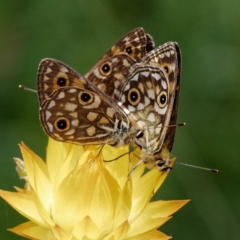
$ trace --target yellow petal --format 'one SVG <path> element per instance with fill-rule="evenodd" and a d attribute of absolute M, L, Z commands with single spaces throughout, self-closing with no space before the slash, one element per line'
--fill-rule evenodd
<path fill-rule="evenodd" d="M 133 186 L 133 197 L 134 201 L 133 208 L 131 212 L 130 221 L 134 221 L 139 215 L 148 203 L 154 193 L 154 189 L 156 184 L 159 180 L 159 177 L 161 180 L 162 174 L 156 169 L 151 169 L 153 170 L 149 171 L 140 178 L 138 182 L 135 183 L 135 186 Z"/>
<path fill-rule="evenodd" d="M 8 229 L 8 230 L 21 236 L 34 240 L 57 240 L 50 229 L 46 228 L 40 226 L 35 223 L 31 222 L 27 222 L 10 229 Z"/>
<path fill-rule="evenodd" d="M 163 201 L 159 200 L 161 201 L 150 202 L 146 207 L 144 211 L 144 214 L 150 216 L 154 217 L 152 218 L 167 217 L 171 215 L 182 207 L 187 203 L 190 201 L 188 200 L 179 200 Z"/>
<path fill-rule="evenodd" d="M 66 163 L 64 167 L 64 168 L 66 172 L 66 175 L 75 167 L 77 162 L 79 159 L 79 157 L 83 155 L 84 151 L 84 150 L 83 146 L 79 146 L 72 144 L 60 142 L 58 142 L 50 138 L 49 139 L 47 150 L 47 155 L 46 159 L 48 170 L 50 174 L 51 182 L 54 182 L 56 176 L 59 172 L 59 170 L 64 164 L 68 159 L 67 165 Z"/>
<path fill-rule="evenodd" d="M 90 239 L 99 239 L 100 234 L 100 230 L 90 217 L 86 216 L 88 217 L 83 218 L 76 226 L 73 231 L 74 236 L 78 239 L 82 239 L 84 236 L 89 238 Z"/>
<path fill-rule="evenodd" d="M 41 203 L 45 208 L 48 211 L 50 211 L 52 199 L 52 186 L 49 177 L 48 171 L 45 162 L 29 149 L 22 143 L 20 146 L 24 160 L 25 166 L 26 168 L 30 186 L 31 186 L 36 193 L 37 197 L 38 196 Z"/>
<path fill-rule="evenodd" d="M 131 229 L 126 236 L 127 237 L 143 234 L 143 233 L 148 232 L 151 230 L 152 230 L 156 229 L 162 225 L 167 221 L 171 218 L 170 217 L 166 218 L 150 218 L 150 217 L 143 214 L 141 216 L 134 221 L 131 225 Z"/>
<path fill-rule="evenodd" d="M 164 234 L 163 233 L 156 230 L 153 230 L 142 234 L 127 238 L 123 239 L 126 240 L 147 240 L 145 239 L 150 240 L 167 240 L 173 238 L 171 237 L 170 237 Z"/>
<path fill-rule="evenodd" d="M 33 195 L 31 194 L 24 194 L 11 192 L 0 190 L 0 196 L 6 201 L 16 210 L 22 214 L 22 215 L 31 220 L 42 226 L 48 227 L 48 225 L 40 215 L 35 203 L 35 199 Z"/>

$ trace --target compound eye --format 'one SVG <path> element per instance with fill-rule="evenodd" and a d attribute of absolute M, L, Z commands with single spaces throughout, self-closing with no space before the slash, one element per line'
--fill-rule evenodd
<path fill-rule="evenodd" d="M 136 138 L 138 138 L 138 139 L 143 137 L 144 133 L 143 135 L 143 131 L 140 130 L 138 133 L 137 131 Z"/>
<path fill-rule="evenodd" d="M 59 131 L 65 131 L 69 129 L 70 127 L 70 123 L 69 119 L 68 119 L 64 117 L 59 117 L 55 122 L 54 124 L 55 128 Z"/>

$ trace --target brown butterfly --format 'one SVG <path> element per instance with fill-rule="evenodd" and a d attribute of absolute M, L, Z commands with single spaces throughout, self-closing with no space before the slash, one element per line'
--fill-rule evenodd
<path fill-rule="evenodd" d="M 180 84 L 181 53 L 177 43 L 172 42 L 168 42 L 147 54 L 142 60 L 142 62 L 135 65 L 132 71 L 128 76 L 115 91 L 114 98 L 121 103 L 124 108 L 128 109 L 128 116 L 131 122 L 135 122 L 138 129 L 142 129 L 142 135 L 139 131 L 137 136 L 133 141 L 139 146 L 142 151 L 142 155 L 140 158 L 139 164 L 142 162 L 146 163 L 149 168 L 156 166 L 161 170 L 166 170 L 170 168 L 170 155 L 173 145 L 175 133 L 178 107 Z"/>
<path fill-rule="evenodd" d="M 131 140 L 137 144 L 142 151 L 141 162 L 146 163 L 149 167 L 156 166 L 161 170 L 169 169 L 169 160 L 174 138 L 180 85 L 180 51 L 176 43 L 170 42 L 151 51 L 138 63 L 139 59 L 131 57 L 125 53 L 116 52 L 119 47 L 113 47 L 112 56 L 101 58 L 87 76 L 99 87 L 97 88 L 88 80 L 66 65 L 56 60 L 50 59 L 43 60 L 40 64 L 38 76 L 38 88 L 40 104 L 40 119 L 46 133 L 58 141 L 72 142 L 78 144 L 96 144 L 107 143 L 113 145 L 119 145 L 128 144 Z M 152 48 L 151 38 L 145 35 L 145 53 Z M 115 101 L 111 100 L 110 96 L 114 97 Z"/>
<path fill-rule="evenodd" d="M 122 38 L 109 50 L 104 55 L 90 71 L 86 74 L 87 78 L 85 78 L 65 64 L 56 60 L 47 58 L 42 60 L 39 66 L 37 83 L 40 106 L 40 119 L 45 132 L 54 139 L 60 141 L 69 141 L 79 144 L 94 144 L 107 143 L 113 145 L 120 145 L 128 143 L 132 133 L 136 134 L 136 130 L 129 131 L 129 121 L 124 111 L 108 97 L 112 95 L 115 88 L 128 73 L 131 67 L 144 56 L 154 47 L 154 43 L 151 37 L 141 28 L 137 28 L 128 33 Z"/>
<path fill-rule="evenodd" d="M 106 52 L 103 56 L 85 76 L 90 81 L 94 83 L 95 85 L 109 96 L 113 94 L 114 89 L 129 72 L 130 67 L 141 60 L 146 54 L 154 48 L 154 43 L 152 37 L 144 32 L 143 28 L 136 28 L 128 33 Z M 49 62 L 56 60 L 47 58 L 42 60 L 39 65 L 37 80 L 38 95 L 40 104 L 55 90 L 61 87 L 70 86 L 74 86 L 83 87 L 84 80 L 79 80 L 76 78 L 69 78 L 64 69 L 63 62 L 60 69 Z"/>

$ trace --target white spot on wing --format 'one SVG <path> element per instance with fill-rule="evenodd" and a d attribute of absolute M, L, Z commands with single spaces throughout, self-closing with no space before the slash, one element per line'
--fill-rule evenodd
<path fill-rule="evenodd" d="M 124 78 L 123 74 L 119 72 L 119 73 L 114 74 L 114 77 L 119 80 L 120 78 L 120 80 Z"/>
<path fill-rule="evenodd" d="M 67 68 L 63 66 L 61 66 L 60 69 L 60 71 L 65 72 L 69 72 Z"/>
<path fill-rule="evenodd" d="M 43 80 L 44 81 L 48 81 L 49 80 L 49 76 L 48 78 L 45 74 Z"/>
<path fill-rule="evenodd" d="M 78 118 L 78 113 L 77 112 L 73 112 L 69 114 L 71 116 L 75 118 Z"/>
<path fill-rule="evenodd" d="M 76 93 L 77 90 L 75 88 L 71 88 L 67 91 L 70 93 Z"/>
<path fill-rule="evenodd" d="M 136 122 L 139 124 L 137 125 L 141 128 L 144 128 L 146 123 L 145 121 L 140 120 Z"/>
<path fill-rule="evenodd" d="M 151 122 L 155 122 L 155 117 L 154 113 L 151 113 L 147 116 L 147 120 Z"/>
<path fill-rule="evenodd" d="M 163 79 L 161 82 L 163 89 L 167 90 L 165 89 L 167 89 L 167 84 Z"/>
<path fill-rule="evenodd" d="M 52 72 L 51 68 L 47 68 L 45 73 L 47 74 Z"/>
<path fill-rule="evenodd" d="M 66 111 L 70 111 L 71 112 L 75 111 L 75 110 L 77 107 L 77 105 L 72 103 L 68 103 L 70 102 L 66 103 L 64 107 Z"/>
<path fill-rule="evenodd" d="M 148 77 L 150 73 L 149 71 L 148 71 L 141 72 L 141 76 L 142 74 L 143 76 Z"/>
<path fill-rule="evenodd" d="M 76 129 L 71 129 L 64 134 L 65 135 L 70 135 L 74 134 L 75 130 Z"/>
<path fill-rule="evenodd" d="M 52 115 L 51 112 L 46 110 L 45 113 L 45 120 L 48 121 L 48 120 L 51 116 Z"/>
<path fill-rule="evenodd" d="M 123 65 L 127 67 L 131 65 L 129 63 L 125 58 L 123 61 Z"/>
<path fill-rule="evenodd" d="M 160 54 L 160 56 L 159 54 L 160 58 L 164 59 L 162 58 L 164 58 L 164 54 Z"/>
<path fill-rule="evenodd" d="M 92 136 L 95 135 L 96 131 L 96 128 L 93 126 L 90 127 L 86 129 L 88 136 Z"/>
<path fill-rule="evenodd" d="M 126 91 L 130 89 L 130 84 L 129 83 L 125 86 L 124 91 Z"/>
<path fill-rule="evenodd" d="M 130 105 L 128 105 L 128 109 L 131 113 L 132 112 L 136 111 L 136 108 Z"/>
<path fill-rule="evenodd" d="M 87 116 L 87 119 L 91 121 L 93 121 L 97 118 L 98 114 L 93 112 L 89 112 Z"/>
<path fill-rule="evenodd" d="M 79 120 L 77 119 L 71 121 L 72 126 L 77 127 L 79 124 Z"/>
<path fill-rule="evenodd" d="M 153 73 L 152 76 L 154 78 L 158 81 L 161 77 L 158 73 Z"/>
<path fill-rule="evenodd" d="M 170 57 L 170 52 L 165 52 L 165 55 L 168 57 Z"/>
<path fill-rule="evenodd" d="M 52 132 L 53 130 L 53 125 L 51 123 L 47 122 L 47 124 L 49 132 Z"/>
<path fill-rule="evenodd" d="M 157 135 L 160 134 L 162 128 L 162 124 L 158 124 L 160 125 L 157 125 L 156 129 L 155 127 L 155 132 Z"/>
<path fill-rule="evenodd" d="M 149 98 L 154 99 L 155 98 L 155 94 L 153 89 L 151 89 L 147 90 L 147 91 Z"/>
<path fill-rule="evenodd" d="M 131 81 L 138 81 L 139 77 L 139 73 L 135 74 L 131 79 Z"/>
<path fill-rule="evenodd" d="M 124 103 L 126 102 L 125 95 L 122 95 L 121 98 L 121 102 Z"/>
<path fill-rule="evenodd" d="M 141 110 L 144 109 L 145 106 L 141 103 L 140 102 L 137 106 L 137 110 Z"/>
<path fill-rule="evenodd" d="M 49 109 L 55 106 L 55 104 L 56 106 L 55 101 L 51 100 L 49 104 L 48 105 L 47 109 Z"/>
<path fill-rule="evenodd" d="M 167 109 L 167 105 L 163 108 L 159 108 L 159 107 L 156 102 L 154 105 L 154 108 L 159 114 L 164 115 L 165 114 Z"/>
<path fill-rule="evenodd" d="M 60 92 L 58 95 L 57 99 L 60 99 L 65 98 L 65 93 L 64 92 Z"/>
<path fill-rule="evenodd" d="M 150 99 L 149 98 L 145 96 L 144 98 L 145 102 L 145 106 L 149 105 L 150 103 Z"/>
<path fill-rule="evenodd" d="M 44 90 L 47 90 L 49 88 L 48 84 L 44 84 Z"/>

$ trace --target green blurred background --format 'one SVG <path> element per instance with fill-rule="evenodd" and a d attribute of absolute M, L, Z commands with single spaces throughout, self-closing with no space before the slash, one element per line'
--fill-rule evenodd
<path fill-rule="evenodd" d="M 169 41 L 177 41 L 181 48 L 183 60 L 181 92 L 178 122 L 187 122 L 187 127 L 178 127 L 173 152 L 178 161 L 200 166 L 220 169 L 218 174 L 176 165 L 157 195 L 158 199 L 191 199 L 191 202 L 175 214 L 173 218 L 161 228 L 163 232 L 177 239 L 213 240 L 240 239 L 240 172 L 239 168 L 240 154 L 239 146 L 240 128 L 239 120 L 240 90 L 240 2 L 235 0 L 181 1 L 166 0 L 112 1 L 108 0 L 96 1 L 32 1 L 28 0 L 22 1 L 2 0 L 0 5 L 0 66 L 1 70 L 0 107 L 0 156 L 1 160 L 0 177 L 0 189 L 13 190 L 13 186 L 23 186 L 24 182 L 19 180 L 14 168 L 13 157 L 22 157 L 17 144 L 23 141 L 40 156 L 44 157 L 47 138 L 39 124 L 37 95 L 17 89 L 19 83 L 36 89 L 36 75 L 38 64 L 42 58 L 51 57 L 63 61 L 84 75 L 104 52 L 126 33 L 136 27 L 144 27 L 145 31 L 153 36 L 157 46 Z M 26 221 L 1 199 L 0 204 L 0 239 L 23 239 L 5 230 Z"/>

